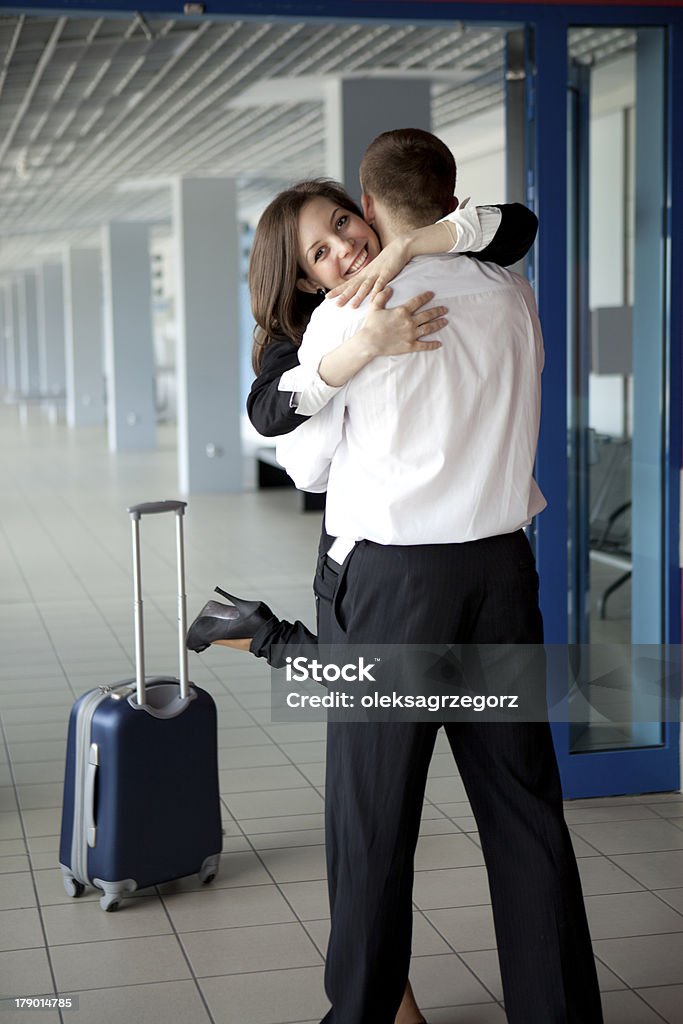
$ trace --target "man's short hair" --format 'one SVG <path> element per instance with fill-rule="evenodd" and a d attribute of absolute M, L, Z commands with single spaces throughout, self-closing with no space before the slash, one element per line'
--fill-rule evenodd
<path fill-rule="evenodd" d="M 453 155 L 445 144 L 431 133 L 420 129 L 408 128 L 381 133 L 370 145 L 363 156 L 360 168 L 360 183 L 364 193 L 380 201 L 399 215 L 413 222 L 427 223 L 443 217 L 451 211 L 456 179 L 456 165 Z"/>

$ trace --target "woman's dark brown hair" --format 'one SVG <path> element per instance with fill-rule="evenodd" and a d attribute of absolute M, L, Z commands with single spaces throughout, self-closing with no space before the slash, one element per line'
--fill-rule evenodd
<path fill-rule="evenodd" d="M 362 217 L 362 212 L 339 183 L 326 179 L 315 179 L 301 182 L 278 194 L 262 214 L 255 232 L 248 274 L 252 313 L 256 322 L 252 355 L 252 362 L 255 373 L 259 374 L 264 350 L 274 340 L 284 336 L 299 346 L 313 310 L 318 301 L 316 297 L 297 289 L 297 279 L 306 275 L 299 262 L 298 220 L 301 210 L 309 200 L 319 197 L 331 200 L 334 204 Z"/>

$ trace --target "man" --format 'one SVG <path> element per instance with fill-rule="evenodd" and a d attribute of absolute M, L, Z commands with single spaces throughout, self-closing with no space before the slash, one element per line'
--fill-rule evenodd
<path fill-rule="evenodd" d="M 328 490 L 326 528 L 336 538 L 329 555 L 341 568 L 333 604 L 335 640 L 348 643 L 459 644 L 542 644 L 543 637 L 534 560 L 522 529 L 546 504 L 532 476 L 538 430 L 543 346 L 533 295 L 527 283 L 509 272 L 458 255 L 414 259 L 393 282 L 395 303 L 419 289 L 430 289 L 448 310 L 448 326 L 439 332 L 443 348 L 426 358 L 412 354 L 388 368 L 383 358 L 368 364 L 316 415 L 278 443 L 278 456 L 300 487 Z M 510 1024 L 600 1024 L 602 1018 L 596 974 L 576 863 L 563 815 L 559 778 L 548 722 L 446 722 L 444 726 L 477 822 L 489 877 L 507 1016 Z M 407 979 L 411 940 L 413 861 L 428 768 L 439 724 L 402 721 L 387 723 L 334 722 L 328 725 L 326 825 L 332 923 L 325 982 L 332 1005 L 325 1024 L 391 1024 Z M 429 224 L 452 208 L 456 168 L 449 150 L 430 133 L 410 129 L 379 135 L 365 154 L 360 172 L 365 216 L 378 230 L 383 246 L 411 228 Z M 301 349 L 301 363 L 315 368 L 324 354 L 356 330 L 365 312 L 327 302 L 314 314 Z"/>

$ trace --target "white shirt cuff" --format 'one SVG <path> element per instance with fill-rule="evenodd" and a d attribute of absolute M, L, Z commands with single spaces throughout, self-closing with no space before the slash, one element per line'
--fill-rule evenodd
<path fill-rule="evenodd" d="M 471 206 L 469 198 L 464 200 L 453 212 L 442 218 L 440 222 L 447 222 L 455 227 L 457 234 L 456 240 L 449 252 L 453 253 L 466 252 L 477 252 L 487 247 L 495 235 L 500 224 L 502 213 L 499 208 L 488 206 Z"/>
<path fill-rule="evenodd" d="M 299 365 L 287 371 L 281 377 L 278 387 L 278 391 L 292 392 L 290 407 L 295 408 L 298 414 L 304 416 L 312 416 L 321 410 L 341 389 L 327 384 L 322 379 L 316 371 Z"/>

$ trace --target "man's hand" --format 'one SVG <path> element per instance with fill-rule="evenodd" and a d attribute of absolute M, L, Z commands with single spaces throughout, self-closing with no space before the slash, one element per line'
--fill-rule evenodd
<path fill-rule="evenodd" d="M 337 299 L 337 304 L 342 306 L 351 301 L 352 308 L 358 307 L 370 293 L 374 299 L 404 267 L 411 258 L 408 235 L 394 239 L 383 249 L 375 259 L 352 278 L 348 283 L 339 285 L 327 294 L 327 299 Z"/>

